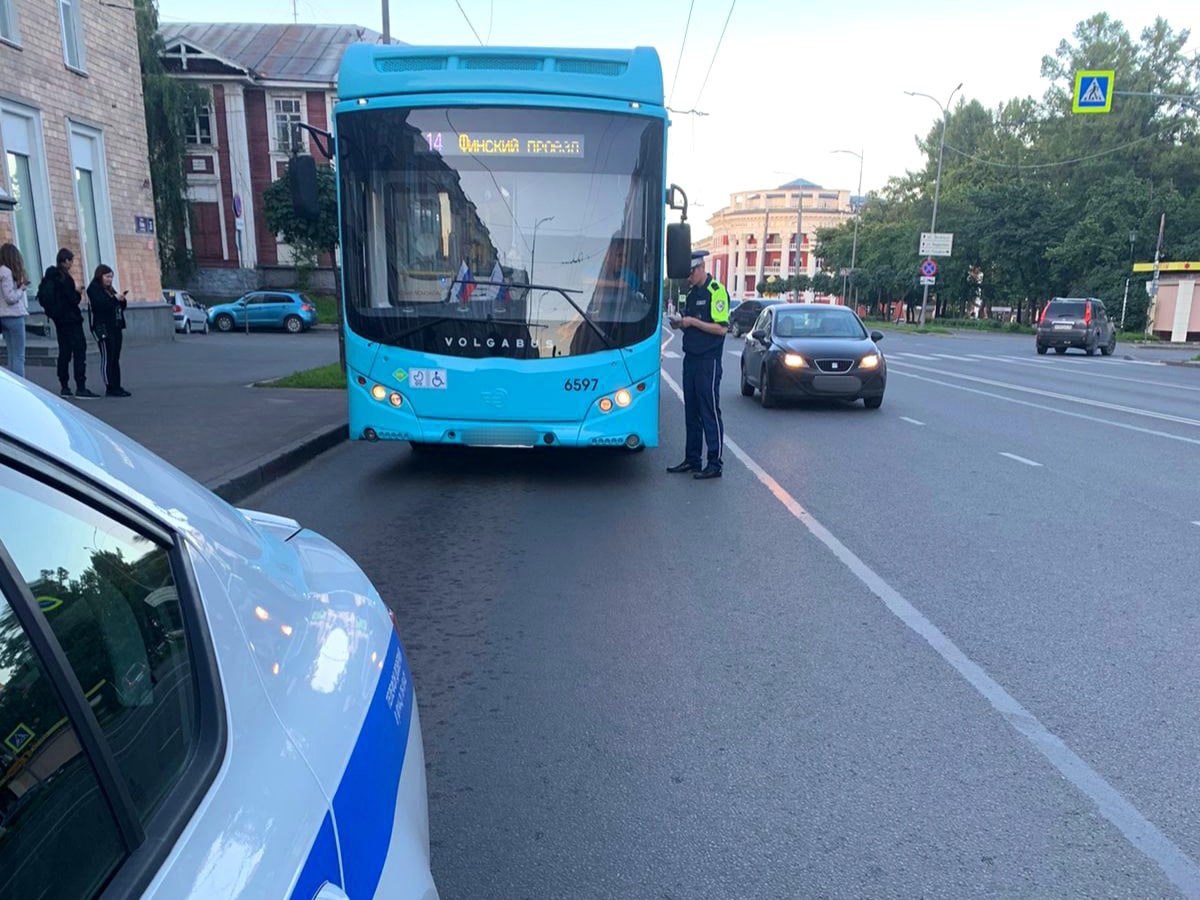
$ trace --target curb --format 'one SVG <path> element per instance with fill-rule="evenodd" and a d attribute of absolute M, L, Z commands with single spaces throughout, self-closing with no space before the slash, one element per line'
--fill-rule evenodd
<path fill-rule="evenodd" d="M 1169 366 L 1193 368 L 1200 368 L 1200 361 L 1190 360 L 1183 361 L 1177 360 L 1165 360 L 1165 364 Z"/>
<path fill-rule="evenodd" d="M 296 441 L 280 450 L 264 456 L 231 475 L 206 486 L 220 497 L 234 505 L 274 481 L 292 472 L 321 454 L 348 439 L 348 423 L 344 422 Z"/>

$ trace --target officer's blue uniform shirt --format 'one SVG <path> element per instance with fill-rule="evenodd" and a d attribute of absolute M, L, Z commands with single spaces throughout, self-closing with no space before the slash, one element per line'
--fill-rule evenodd
<path fill-rule="evenodd" d="M 729 319 L 729 294 L 721 283 L 708 276 L 704 284 L 690 288 L 686 297 L 684 315 L 696 318 L 701 321 L 727 324 Z M 692 327 L 684 329 L 682 346 L 685 354 L 698 358 L 720 358 L 724 348 L 725 334 L 710 334 L 699 328 Z"/>

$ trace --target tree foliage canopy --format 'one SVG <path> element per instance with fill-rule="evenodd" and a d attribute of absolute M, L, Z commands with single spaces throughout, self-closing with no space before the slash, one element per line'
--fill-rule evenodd
<path fill-rule="evenodd" d="M 1167 215 L 1163 259 L 1200 259 L 1200 54 L 1185 54 L 1188 31 L 1175 31 L 1160 17 L 1134 40 L 1123 24 L 1102 13 L 1083 22 L 1043 60 L 1041 72 L 1050 84 L 1041 100 L 1017 97 L 991 110 L 972 100 L 961 99 L 947 116 L 937 231 L 954 233 L 953 257 L 939 259 L 937 310 L 961 314 L 978 295 L 986 306 L 1006 306 L 1029 312 L 1050 296 L 1096 296 L 1118 315 L 1132 262 L 1153 259 L 1161 215 Z M 869 198 L 859 221 L 858 260 L 853 282 L 861 302 L 871 305 L 918 296 L 918 234 L 929 229 L 942 123 L 940 118 L 919 143 L 927 156 L 923 169 L 897 178 Z M 1161 95 L 1157 97 L 1116 97 L 1110 115 L 1073 115 L 1070 107 L 1077 69 L 1114 69 L 1116 90 Z M 853 224 L 819 232 L 820 254 L 831 272 L 850 265 Z M 1128 328 L 1142 327 L 1148 301 L 1139 278 L 1129 290 Z M 1169 98 L 1183 95 L 1198 98 L 1191 102 Z"/>

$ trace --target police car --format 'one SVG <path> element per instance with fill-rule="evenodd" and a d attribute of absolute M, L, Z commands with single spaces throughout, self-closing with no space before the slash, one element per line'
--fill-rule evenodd
<path fill-rule="evenodd" d="M 367 577 L 338 546 L 289 519 L 235 509 L 114 429 L 22 380 L 0 371 L 0 897 L 292 898 L 325 900 L 438 897 L 430 872 L 426 788 L 421 733 L 409 665 L 388 611 Z"/>

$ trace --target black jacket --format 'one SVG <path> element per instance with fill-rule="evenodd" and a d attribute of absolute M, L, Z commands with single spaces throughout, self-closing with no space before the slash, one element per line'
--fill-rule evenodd
<path fill-rule="evenodd" d="M 54 315 L 50 316 L 55 322 L 60 324 L 83 323 L 83 316 L 80 308 L 81 298 L 76 285 L 71 275 L 54 266 L 47 269 L 43 279 L 51 279 L 50 284 L 55 301 L 54 306 L 55 310 Z"/>
<path fill-rule="evenodd" d="M 123 302 L 119 296 L 104 288 L 102 283 L 94 281 L 87 287 L 87 294 L 90 302 L 91 316 L 91 328 L 98 333 L 111 332 L 123 327 L 122 304 Z"/>

